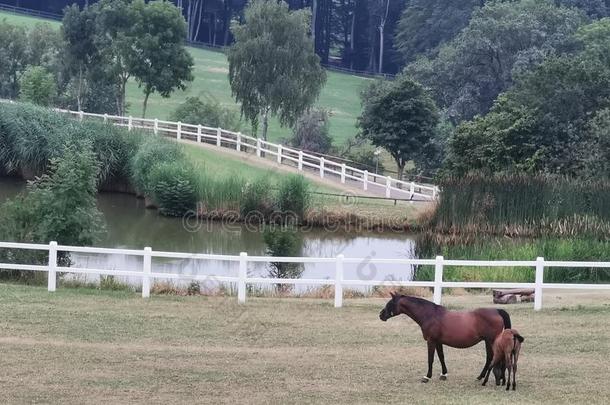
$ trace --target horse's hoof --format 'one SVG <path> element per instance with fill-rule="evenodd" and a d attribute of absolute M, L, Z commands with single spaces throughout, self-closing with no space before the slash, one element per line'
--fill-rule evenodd
<path fill-rule="evenodd" d="M 484 382 L 483 381 L 482 386 L 486 386 L 486 382 Z"/>
<path fill-rule="evenodd" d="M 440 380 L 442 381 L 446 381 L 447 379 L 447 375 L 445 374 L 441 374 L 440 376 Z"/>
<path fill-rule="evenodd" d="M 480 375 L 475 379 L 480 380 L 484 377 Z"/>
<path fill-rule="evenodd" d="M 430 379 L 428 377 L 424 377 L 421 379 L 421 383 L 428 383 Z"/>

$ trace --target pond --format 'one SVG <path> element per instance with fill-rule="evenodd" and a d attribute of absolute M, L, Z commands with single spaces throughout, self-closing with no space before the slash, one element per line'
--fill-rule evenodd
<path fill-rule="evenodd" d="M 163 217 L 155 210 L 145 209 L 143 201 L 127 194 L 113 193 L 101 193 L 98 197 L 98 206 L 104 217 L 105 229 L 100 240 L 96 245 L 104 247 L 141 249 L 149 245 L 153 250 L 162 251 L 237 255 L 241 252 L 246 252 L 250 255 L 265 255 L 266 247 L 260 229 L 242 224 L 230 224 L 214 221 L 205 221 L 184 223 L 182 219 Z M 386 232 L 348 233 L 321 229 L 308 229 L 299 231 L 302 246 L 300 255 L 308 257 L 334 257 L 339 254 L 349 257 L 372 258 L 413 258 L 414 235 L 396 232 Z M 157 258 L 153 262 L 153 271 L 178 272 L 193 274 L 237 275 L 237 263 L 210 261 L 162 260 Z M 385 279 L 406 280 L 412 278 L 412 266 L 390 265 L 376 266 L 365 260 L 360 264 L 345 264 L 345 278 L 387 280 Z M 73 267 L 99 268 L 123 270 L 141 268 L 141 258 L 121 255 L 117 256 L 72 254 Z M 334 263 L 324 264 L 305 264 L 301 278 L 334 278 Z M 24 190 L 25 183 L 0 177 L 0 203 Z M 249 275 L 267 276 L 269 269 L 262 265 L 249 264 Z"/>

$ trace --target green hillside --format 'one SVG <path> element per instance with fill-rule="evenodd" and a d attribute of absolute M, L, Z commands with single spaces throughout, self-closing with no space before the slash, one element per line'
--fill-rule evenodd
<path fill-rule="evenodd" d="M 149 100 L 147 116 L 166 119 L 169 115 L 186 97 L 195 96 L 208 96 L 231 108 L 239 109 L 232 98 L 228 78 L 228 63 L 225 56 L 222 52 L 189 47 L 195 61 L 194 75 L 195 79 L 185 91 L 177 91 L 168 99 L 164 99 L 157 95 L 152 95 Z M 337 144 L 341 144 L 349 137 L 355 135 L 356 131 L 355 125 L 356 119 L 360 112 L 359 92 L 370 79 L 339 73 L 329 72 L 327 82 L 321 94 L 318 105 L 331 111 L 330 133 Z M 127 89 L 127 100 L 130 105 L 129 110 L 132 115 L 137 116 L 141 115 L 142 109 L 143 95 L 135 82 L 130 82 Z M 32 25 L 37 22 L 44 21 L 58 27 L 59 23 L 55 21 L 44 20 L 4 12 L 0 12 L 0 18 L 6 18 L 9 22 L 17 24 Z M 289 136 L 290 130 L 286 128 L 281 128 L 277 120 L 272 120 L 269 129 L 269 136 L 272 141 Z"/>

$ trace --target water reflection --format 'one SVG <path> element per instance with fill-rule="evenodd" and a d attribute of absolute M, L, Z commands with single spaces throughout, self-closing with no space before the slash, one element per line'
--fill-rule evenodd
<path fill-rule="evenodd" d="M 97 246 L 117 248 L 142 249 L 148 245 L 157 251 L 171 251 L 197 253 L 237 255 L 242 251 L 252 255 L 265 255 L 266 249 L 262 232 L 251 229 L 241 224 L 227 224 L 211 221 L 203 223 L 195 232 L 186 231 L 181 220 L 158 215 L 157 211 L 145 209 L 143 201 L 126 194 L 114 193 L 103 193 L 98 196 L 98 205 L 105 219 L 106 230 Z M 376 280 L 392 279 L 403 280 L 411 278 L 413 269 L 409 266 L 391 265 L 374 265 L 369 262 L 370 258 L 412 258 L 414 243 L 410 235 L 392 232 L 382 233 L 377 232 L 363 233 L 328 232 L 320 229 L 301 231 L 302 255 L 308 257 L 334 257 L 340 254 L 350 257 L 365 258 L 359 264 L 344 264 L 345 279 Z M 237 276 L 238 263 L 211 260 L 153 259 L 153 272 Z M 74 267 L 126 270 L 141 269 L 142 258 L 120 255 L 95 255 L 73 254 Z M 335 268 L 333 263 L 305 264 L 302 278 L 334 278 Z M 0 202 L 24 189 L 24 184 L 0 178 Z M 250 275 L 267 276 L 269 269 L 258 263 L 250 263 L 247 270 Z"/>

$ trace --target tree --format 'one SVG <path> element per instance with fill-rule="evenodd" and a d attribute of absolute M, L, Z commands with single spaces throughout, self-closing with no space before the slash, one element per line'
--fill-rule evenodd
<path fill-rule="evenodd" d="M 454 39 L 440 47 L 438 55 L 432 58 L 423 57 L 407 67 L 406 71 L 418 81 L 432 90 L 433 97 L 439 106 L 446 110 L 449 117 L 454 123 L 485 113 L 490 109 L 497 96 L 513 84 L 514 76 L 524 72 L 538 65 L 548 57 L 572 50 L 575 45 L 574 32 L 586 21 L 580 10 L 557 7 L 552 0 L 520 0 L 515 2 L 490 2 L 480 9 L 476 10 L 468 26 Z"/>
<path fill-rule="evenodd" d="M 28 47 L 27 36 L 25 29 L 19 26 L 15 26 L 7 23 L 5 19 L 0 19 L 0 97 L 7 98 L 16 98 L 19 92 L 19 77 L 28 65 L 28 55 L 27 51 Z"/>
<path fill-rule="evenodd" d="M 401 15 L 395 34 L 395 44 L 402 57 L 402 61 L 409 62 L 414 61 L 419 55 L 431 53 L 439 45 L 454 38 L 469 22 L 474 8 L 484 5 L 484 0 L 447 1 L 443 0 L 411 0 Z"/>
<path fill-rule="evenodd" d="M 295 257 L 301 254 L 303 242 L 296 229 L 292 226 L 277 226 L 273 225 L 269 227 L 265 227 L 263 235 L 265 243 L 267 247 L 267 255 L 271 256 L 288 257 Z M 269 276 L 273 278 L 299 278 L 303 272 L 304 268 L 302 263 L 270 262 Z M 276 288 L 280 293 L 288 292 L 292 286 L 287 284 L 277 284 Z"/>
<path fill-rule="evenodd" d="M 572 56 L 551 57 L 533 70 L 517 77 L 514 87 L 500 96 L 488 114 L 460 125 L 449 143 L 449 152 L 446 171 L 459 175 L 478 169 L 491 172 L 514 171 L 534 173 L 543 171 L 574 176 L 591 175 L 591 163 L 593 156 L 608 150 L 602 128 L 606 114 L 601 112 L 610 105 L 610 66 L 607 59 L 610 51 L 606 33 L 610 33 L 610 19 L 605 19 L 581 28 L 575 36 L 581 42 L 581 51 Z"/>
<path fill-rule="evenodd" d="M 167 99 L 175 89 L 185 90 L 186 86 L 185 82 L 192 81 L 193 58 L 184 47 L 184 38 L 188 29 L 179 9 L 169 2 L 162 0 L 154 0 L 145 5 L 143 1 L 134 1 L 135 13 L 142 16 L 137 22 L 142 25 L 133 29 L 139 33 L 135 40 L 134 46 L 137 50 L 138 57 L 132 67 L 132 73 L 145 95 L 143 103 L 143 117 L 145 117 L 148 99 L 151 93 L 157 92 L 163 97 Z"/>
<path fill-rule="evenodd" d="M 96 30 L 95 35 L 95 45 L 98 49 L 101 59 L 100 63 L 109 79 L 113 82 L 116 90 L 116 109 L 118 115 L 125 115 L 125 95 L 127 82 L 132 75 L 134 65 L 139 62 L 144 63 L 140 56 L 139 50 L 134 46 L 140 36 L 145 35 L 141 31 L 142 25 L 142 14 L 137 12 L 140 6 L 133 6 L 137 3 L 143 3 L 143 0 L 102 0 L 93 5 L 96 14 L 95 19 Z"/>
<path fill-rule="evenodd" d="M 402 179 L 405 166 L 407 162 L 414 159 L 427 147 L 434 135 L 434 131 L 439 119 L 436 107 L 433 101 L 422 86 L 407 77 L 398 77 L 394 83 L 382 82 L 374 83 L 362 95 L 363 110 L 362 115 L 357 119 L 360 130 L 359 136 L 370 140 L 374 146 L 385 148 L 392 156 L 397 166 L 398 180 Z"/>
<path fill-rule="evenodd" d="M 229 78 L 233 95 L 241 105 L 242 114 L 249 120 L 256 130 L 261 116 L 263 125 L 262 138 L 266 141 L 269 115 L 277 115 L 281 124 L 293 126 L 300 115 L 315 102 L 326 79 L 325 71 L 321 68 L 318 56 L 314 53 L 311 39 L 308 35 L 309 23 L 309 13 L 305 10 L 290 12 L 286 3 L 269 0 L 253 0 L 245 11 L 245 24 L 233 24 L 231 29 L 236 41 L 228 51 L 229 69 Z"/>
<path fill-rule="evenodd" d="M 289 141 L 290 145 L 299 149 L 319 153 L 328 153 L 332 145 L 332 139 L 329 135 L 328 131 L 329 121 L 329 114 L 326 110 L 320 109 L 310 109 L 303 114 L 296 122 L 292 138 Z"/>
<path fill-rule="evenodd" d="M 96 18 L 96 9 L 92 7 L 85 7 L 81 12 L 78 5 L 74 4 L 65 9 L 61 27 L 61 34 L 64 40 L 65 46 L 65 54 L 67 59 L 68 75 L 75 77 L 75 84 L 72 88 L 77 103 L 77 107 L 79 111 L 83 110 L 84 100 L 83 100 L 86 89 L 86 79 L 92 69 L 98 68 L 99 62 L 99 53 L 95 42 L 96 26 L 95 22 Z"/>
<path fill-rule="evenodd" d="M 57 88 L 54 77 L 44 68 L 40 66 L 29 66 L 20 79 L 20 99 L 24 101 L 29 102 L 43 106 L 51 106 L 57 94 Z"/>

